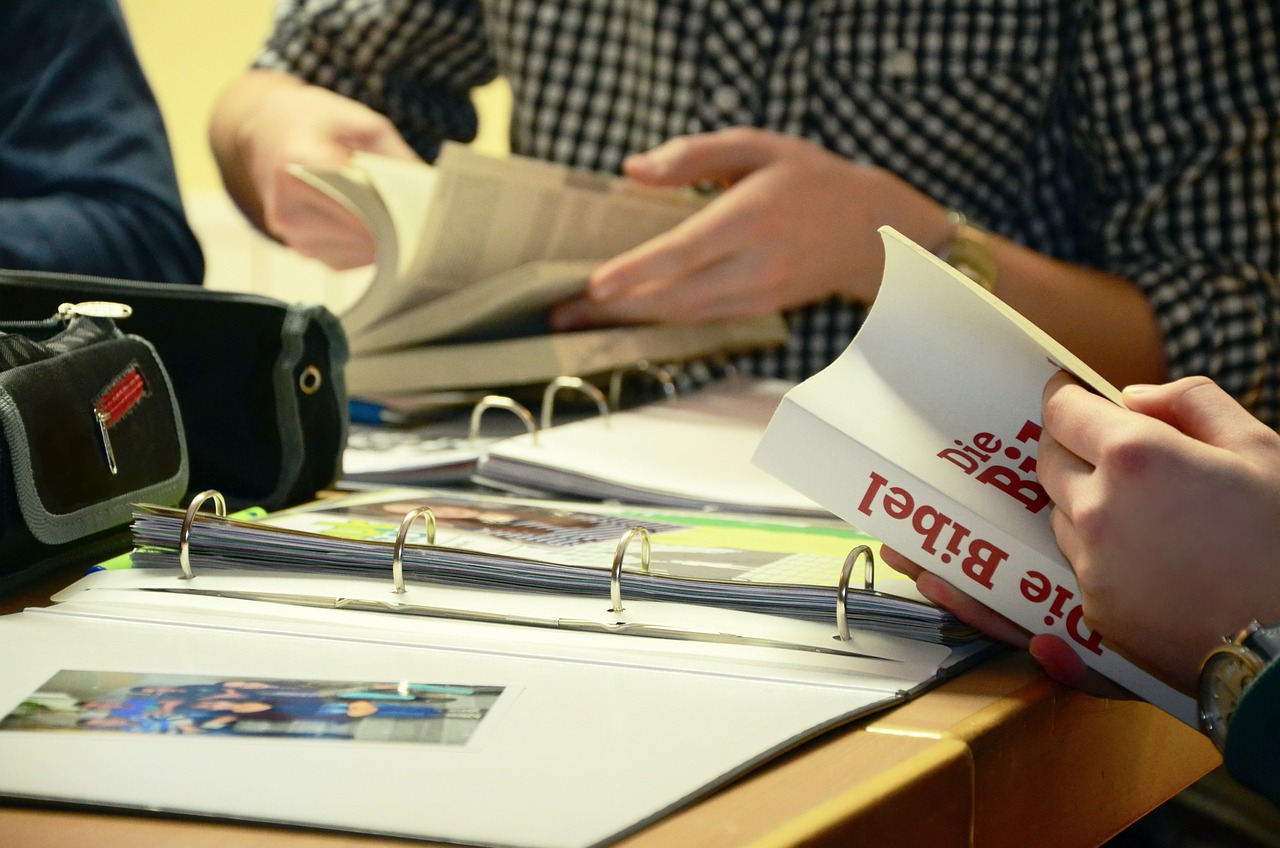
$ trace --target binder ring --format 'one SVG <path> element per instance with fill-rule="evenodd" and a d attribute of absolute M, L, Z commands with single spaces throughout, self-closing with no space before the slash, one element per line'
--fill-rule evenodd
<path fill-rule="evenodd" d="M 610 583 L 611 607 L 609 612 L 619 613 L 623 611 L 621 595 L 621 582 L 622 566 L 629 546 L 634 538 L 639 537 L 641 541 L 641 571 L 647 575 L 650 571 L 650 557 L 651 551 L 649 531 L 645 528 L 637 526 L 628 529 L 617 545 L 610 574 Z"/>
<path fill-rule="evenodd" d="M 874 590 L 874 575 L 875 563 L 874 554 L 868 545 L 859 545 L 850 551 L 844 562 L 837 588 L 837 603 L 836 610 L 838 634 L 834 638 L 846 642 L 851 640 L 848 623 L 848 597 L 851 572 L 858 559 L 864 555 L 867 559 L 864 576 L 864 589 L 868 591 Z"/>
<path fill-rule="evenodd" d="M 406 514 L 400 525 L 393 550 L 393 593 L 402 594 L 406 592 L 403 574 L 403 556 L 409 530 L 416 519 L 421 516 L 425 518 L 426 528 L 426 544 L 430 546 L 435 544 L 436 522 L 433 513 L 429 507 L 424 506 L 415 508 Z"/>
<path fill-rule="evenodd" d="M 607 426 L 609 419 L 609 405 L 603 393 L 598 387 L 580 378 L 572 376 L 559 376 L 546 386 L 542 397 L 540 428 L 546 429 L 552 426 L 555 393 L 563 388 L 575 389 L 589 396 L 595 403 L 601 417 Z"/>
<path fill-rule="evenodd" d="M 531 434 L 534 444 L 537 445 L 537 426 L 531 413 L 523 406 L 509 397 L 494 395 L 487 395 L 478 402 L 472 411 L 469 430 L 469 445 L 474 448 L 480 429 L 481 417 L 486 410 L 494 408 L 506 409 L 517 415 L 525 425 L 527 432 Z"/>
<path fill-rule="evenodd" d="M 216 490 L 205 490 L 193 498 L 185 514 L 180 534 L 179 559 L 183 574 L 180 579 L 193 579 L 194 576 L 190 561 L 190 533 L 197 513 L 202 505 L 208 500 L 213 499 L 215 508 L 215 514 L 220 518 L 226 518 L 226 503 L 222 494 Z"/>
<path fill-rule="evenodd" d="M 677 399 L 678 391 L 674 378 L 668 370 L 652 364 L 645 360 L 641 360 L 629 368 L 622 368 L 614 370 L 610 377 L 609 404 L 612 409 L 616 410 L 620 408 L 623 376 L 631 371 L 636 371 L 650 375 L 660 382 L 666 399 L 671 402 Z"/>

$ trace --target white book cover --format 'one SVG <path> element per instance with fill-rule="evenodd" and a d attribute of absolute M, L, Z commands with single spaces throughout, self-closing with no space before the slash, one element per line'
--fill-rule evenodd
<path fill-rule="evenodd" d="M 1036 451 L 1041 428 L 1041 396 L 1047 380 L 1062 368 L 1105 397 L 1122 404 L 1120 393 L 1075 356 L 998 299 L 892 229 L 883 228 L 886 253 L 883 283 L 867 320 L 849 347 L 833 364 L 787 393 L 755 453 L 754 462 L 822 505 L 1032 632 L 1052 632 L 1064 638 L 1091 668 L 1190 725 L 1196 725 L 1194 701 L 1114 651 L 1102 633 L 1091 631 L 1083 620 L 1077 582 L 1050 529 L 1050 500 L 1036 478 Z"/>

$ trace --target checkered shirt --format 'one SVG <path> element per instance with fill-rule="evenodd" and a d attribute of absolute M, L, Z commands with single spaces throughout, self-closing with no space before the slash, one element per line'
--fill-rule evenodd
<path fill-rule="evenodd" d="M 390 116 L 410 144 L 430 160 L 443 139 L 470 140 L 477 124 L 467 91 L 502 74 L 514 89 L 513 151 L 599 171 L 617 172 L 623 157 L 677 135 L 747 124 L 811 139 L 850 159 L 876 164 L 902 176 L 940 203 L 963 210 L 972 221 L 1051 256 L 1105 270 L 1133 281 L 1145 293 L 1162 328 L 1170 378 L 1200 373 L 1212 377 L 1273 427 L 1280 424 L 1280 6 L 1275 2 L 1141 0 L 487 0 L 283 0 L 272 36 L 256 62 L 351 96 Z M 861 306 L 834 300 L 790 312 L 790 344 L 744 363 L 754 372 L 800 380 L 828 363 L 848 345 L 864 314 Z"/>

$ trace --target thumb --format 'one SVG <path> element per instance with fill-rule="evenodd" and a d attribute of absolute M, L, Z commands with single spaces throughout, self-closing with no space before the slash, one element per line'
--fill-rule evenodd
<path fill-rule="evenodd" d="M 1249 434 L 1256 429 L 1266 427 L 1219 386 L 1207 377 L 1196 376 L 1157 386 L 1130 386 L 1123 389 L 1124 400 L 1131 410 L 1163 421 L 1191 438 L 1218 447 L 1227 448 L 1243 444 Z"/>
<path fill-rule="evenodd" d="M 358 149 L 394 158 L 406 160 L 420 160 L 419 156 L 398 133 L 393 130 L 389 131 L 368 133 L 361 136 L 354 146 Z"/>
<path fill-rule="evenodd" d="M 645 152 L 628 157 L 624 163 L 624 173 L 633 180 L 650 185 L 687 185 L 705 182 L 730 184 L 771 161 L 772 151 L 769 140 L 762 134 L 741 128 L 677 137 Z"/>

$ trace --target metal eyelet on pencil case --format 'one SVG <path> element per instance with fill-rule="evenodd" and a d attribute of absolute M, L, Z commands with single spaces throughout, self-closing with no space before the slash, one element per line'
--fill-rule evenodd
<path fill-rule="evenodd" d="M 121 332 L 113 317 L 127 315 L 127 305 L 101 303 L 65 304 L 46 319 L 0 321 L 0 544 L 0 591 L 20 585 L 68 562 L 98 559 L 128 549 L 133 504 L 140 501 L 177 504 L 187 490 L 189 467 L 181 417 L 170 379 L 154 347 L 145 339 Z"/>

